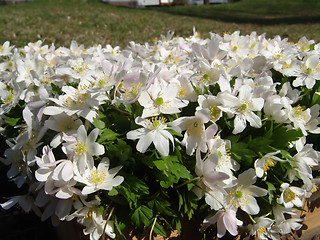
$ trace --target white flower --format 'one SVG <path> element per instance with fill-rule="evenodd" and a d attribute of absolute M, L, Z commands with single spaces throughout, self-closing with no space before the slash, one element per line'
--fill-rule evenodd
<path fill-rule="evenodd" d="M 285 208 L 292 208 L 293 206 L 302 207 L 303 203 L 302 199 L 300 198 L 305 194 L 305 190 L 297 187 L 292 186 L 291 187 L 289 183 L 282 183 L 281 186 L 281 190 L 282 192 L 280 197 L 276 199 L 279 204 L 283 204 Z"/>
<path fill-rule="evenodd" d="M 222 105 L 220 98 L 210 95 L 206 96 L 202 95 L 199 95 L 198 99 L 199 107 L 198 106 L 196 110 L 207 109 L 209 109 L 211 117 L 210 120 L 213 122 L 215 122 L 219 120 L 222 115 L 222 110 L 218 107 Z"/>
<path fill-rule="evenodd" d="M 256 181 L 256 177 L 254 169 L 250 168 L 242 173 L 238 177 L 238 184 L 232 188 L 227 190 L 228 195 L 226 197 L 225 202 L 227 206 L 235 211 L 240 207 L 243 210 L 249 214 L 254 215 L 259 214 L 260 208 L 255 198 L 255 197 L 259 197 L 267 195 L 268 191 L 265 189 L 253 185 Z"/>
<path fill-rule="evenodd" d="M 99 163 L 98 168 L 94 167 L 90 169 L 86 169 L 83 174 L 84 175 L 77 175 L 73 178 L 77 181 L 86 184 L 82 191 L 82 194 L 90 194 L 95 192 L 101 189 L 102 190 L 106 190 L 110 191 L 113 187 L 120 185 L 123 181 L 125 179 L 121 176 L 115 176 L 122 167 L 123 166 L 114 167 L 116 168 L 109 169 L 109 159 L 107 158 L 103 158 L 101 162 Z"/>
<path fill-rule="evenodd" d="M 286 160 L 283 160 L 276 156 L 276 155 L 280 153 L 280 150 L 275 152 L 269 153 L 265 155 L 261 158 L 256 160 L 254 164 L 255 169 L 257 177 L 261 178 L 265 175 L 266 178 L 267 172 L 268 170 L 273 167 L 277 164 L 277 161 L 283 162 Z"/>
<path fill-rule="evenodd" d="M 187 106 L 186 100 L 183 101 L 177 98 L 177 95 L 180 89 L 180 85 L 178 81 L 172 80 L 166 87 L 161 87 L 159 82 L 156 79 L 155 82 L 151 87 L 149 87 L 148 91 L 142 91 L 140 96 L 138 100 L 140 105 L 144 107 L 143 112 L 141 117 L 143 118 L 160 115 L 160 113 L 167 114 L 179 113 L 181 108 Z"/>
<path fill-rule="evenodd" d="M 278 239 L 279 236 L 276 235 L 274 231 L 271 230 L 272 225 L 274 224 L 274 220 L 271 219 L 266 217 L 267 216 L 260 216 L 262 217 L 258 217 L 254 218 L 255 223 L 253 224 L 249 224 L 248 227 L 251 236 L 256 236 L 256 238 L 261 239 L 267 240 L 270 239 Z"/>
<path fill-rule="evenodd" d="M 299 230 L 302 226 L 302 224 L 298 222 L 301 222 L 305 219 L 295 217 L 291 217 L 294 215 L 298 215 L 295 209 L 291 208 L 286 208 L 282 206 L 278 205 L 273 207 L 273 214 L 275 218 L 275 223 L 272 227 L 275 231 L 280 233 L 283 235 L 291 233 L 291 230 Z M 286 216 L 291 215 L 289 218 Z"/>
<path fill-rule="evenodd" d="M 235 114 L 233 134 L 241 133 L 245 129 L 246 125 L 246 121 L 248 121 L 252 127 L 260 128 L 262 125 L 261 119 L 252 111 L 259 111 L 263 108 L 264 102 L 264 98 L 253 98 L 253 93 L 251 88 L 247 85 L 240 86 L 238 98 L 230 94 L 225 92 L 220 95 L 220 98 L 224 106 L 219 108 L 228 113 Z"/>
<path fill-rule="evenodd" d="M 207 146 L 206 144 L 207 138 L 205 130 L 205 126 L 204 124 L 208 122 L 210 119 L 209 109 L 203 109 L 196 112 L 194 117 L 182 117 L 177 119 L 170 124 L 170 126 L 178 132 L 180 132 L 184 130 L 186 130 L 184 137 L 182 141 L 182 144 L 186 146 L 186 151 L 188 155 L 192 155 L 195 149 L 199 148 L 202 152 L 206 152 L 207 150 Z"/>
<path fill-rule="evenodd" d="M 0 57 L 3 56 L 8 56 L 12 54 L 11 51 L 14 47 L 15 46 L 10 46 L 10 42 L 9 41 L 5 41 L 3 45 L 0 44 Z"/>
<path fill-rule="evenodd" d="M 174 140 L 172 135 L 165 129 L 169 129 L 167 126 L 166 119 L 163 117 L 152 117 L 150 121 L 150 119 L 144 119 L 138 116 L 135 121 L 139 125 L 143 126 L 145 128 L 140 128 L 127 133 L 127 139 L 139 139 L 138 143 L 136 147 L 139 152 L 143 153 L 147 150 L 151 143 L 153 143 L 155 147 L 160 153 L 161 155 L 165 156 L 169 156 L 169 139 L 174 146 Z"/>
<path fill-rule="evenodd" d="M 107 98 L 106 95 L 99 92 L 95 92 L 91 93 L 87 88 L 77 89 L 70 86 L 62 86 L 62 90 L 65 94 L 59 96 L 58 99 L 54 98 L 49 99 L 57 104 L 57 106 L 48 106 L 44 108 L 43 113 L 47 115 L 56 115 L 64 112 L 71 117 L 73 114 L 77 114 L 79 116 L 83 117 L 89 121 L 93 123 L 93 119 L 97 116 L 96 112 L 100 105 L 104 103 Z"/>
<path fill-rule="evenodd" d="M 234 210 L 230 209 L 226 209 L 224 210 L 220 210 L 213 216 L 208 216 L 208 217 L 204 219 L 202 228 L 201 229 L 202 231 L 206 229 L 209 226 L 213 224 L 217 223 L 218 234 L 217 232 L 217 234 L 218 238 L 222 238 L 225 234 L 227 230 L 232 236 L 234 236 L 238 235 L 238 229 L 237 231 L 238 226 L 242 226 L 243 222 L 237 219 L 236 217 L 236 213 Z"/>
<path fill-rule="evenodd" d="M 319 56 L 317 55 L 312 55 L 304 57 L 304 58 L 300 65 L 296 66 L 294 75 L 298 77 L 293 81 L 293 85 L 294 87 L 306 85 L 307 88 L 310 89 L 315 85 L 316 80 L 320 80 L 320 71 Z"/>
<path fill-rule="evenodd" d="M 55 148 L 63 142 L 63 133 L 70 135 L 76 132 L 77 129 L 82 125 L 82 121 L 79 119 L 74 119 L 70 116 L 64 113 L 61 113 L 61 114 L 50 116 L 49 119 L 44 122 L 44 126 L 48 128 L 57 132 L 59 133 L 51 139 L 50 146 L 54 148 Z"/>
<path fill-rule="evenodd" d="M 83 173 L 86 168 L 92 169 L 94 165 L 93 160 L 93 156 L 98 156 L 104 154 L 105 150 L 104 151 L 104 146 L 100 144 L 95 142 L 98 136 L 99 130 L 100 129 L 94 128 L 87 137 L 87 132 L 84 125 L 81 125 L 78 129 L 76 135 L 69 136 L 64 134 L 63 138 L 66 142 L 63 145 L 62 149 L 73 161 L 79 172 Z"/>

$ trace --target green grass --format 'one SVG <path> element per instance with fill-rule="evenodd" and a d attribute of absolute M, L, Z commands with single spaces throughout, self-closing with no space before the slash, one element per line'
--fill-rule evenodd
<path fill-rule="evenodd" d="M 33 42 L 42 39 L 47 44 L 53 43 L 57 46 L 70 46 L 71 39 L 88 46 L 99 44 L 125 47 L 131 40 L 140 43 L 149 42 L 170 30 L 174 30 L 177 36 L 191 36 L 193 25 L 203 37 L 208 37 L 210 32 L 215 32 L 219 34 L 240 30 L 243 35 L 255 31 L 259 34 L 266 33 L 267 38 L 277 35 L 290 38 L 289 40 L 295 42 L 303 36 L 320 42 L 320 1 L 312 0 L 243 0 L 239 2 L 217 5 L 164 7 L 133 9 L 131 8 L 111 6 L 96 0 L 35 0 L 30 3 L 5 6 L 0 6 L 0 44 L 7 40 L 17 46 L 24 46 L 29 42 Z"/>

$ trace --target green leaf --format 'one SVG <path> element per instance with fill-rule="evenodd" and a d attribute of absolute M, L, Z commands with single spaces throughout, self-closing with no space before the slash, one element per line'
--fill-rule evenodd
<path fill-rule="evenodd" d="M 265 136 L 260 136 L 253 139 L 249 139 L 248 143 L 248 147 L 252 150 L 256 152 L 260 152 L 264 154 L 271 152 L 275 151 L 274 150 L 270 145 L 272 142 L 272 140 L 266 136 L 264 135 Z"/>
<path fill-rule="evenodd" d="M 238 141 L 239 137 L 233 136 L 230 137 L 226 139 L 229 139 L 231 142 L 231 154 L 232 158 L 240 163 L 241 163 L 242 167 L 247 168 L 251 166 L 256 158 L 257 154 L 252 150 L 250 149 L 248 144 L 244 142 Z"/>
<path fill-rule="evenodd" d="M 62 95 L 63 93 L 61 89 L 61 88 L 56 85 L 52 83 L 51 82 L 51 86 L 53 95 Z"/>
<path fill-rule="evenodd" d="M 273 192 L 277 190 L 276 189 L 275 186 L 271 183 L 266 181 L 266 183 L 268 187 L 268 196 L 269 204 L 272 204 L 272 199 L 273 201 L 274 196 Z"/>
<path fill-rule="evenodd" d="M 116 142 L 112 142 L 108 141 L 105 143 L 106 150 L 109 158 L 112 159 L 118 159 L 121 161 L 125 161 L 129 159 L 132 153 L 132 149 L 130 145 L 129 145 L 124 141 L 118 138 L 117 138 Z"/>
<path fill-rule="evenodd" d="M 115 187 L 111 189 L 108 193 L 109 196 L 114 196 L 118 195 L 119 192 L 117 191 Z"/>
<path fill-rule="evenodd" d="M 112 141 L 116 139 L 119 134 L 115 132 L 110 129 L 106 128 L 107 129 L 103 129 L 100 133 L 99 136 L 98 143 L 102 143 L 106 141 Z"/>
<path fill-rule="evenodd" d="M 105 127 L 105 123 L 101 120 L 99 118 L 95 118 L 93 121 L 95 127 L 99 129 L 104 129 Z"/>
<path fill-rule="evenodd" d="M 122 237 L 123 239 L 127 239 L 125 236 L 122 232 L 122 229 L 123 231 L 126 227 L 127 226 L 123 223 L 121 222 L 118 222 L 118 220 L 115 214 L 114 223 L 114 224 L 116 228 L 118 235 Z"/>
<path fill-rule="evenodd" d="M 176 217 L 176 215 L 174 211 L 169 207 L 171 206 L 170 202 L 169 202 L 162 198 L 156 197 L 154 197 L 150 202 L 149 200 L 148 206 L 154 210 L 156 212 L 167 215 L 167 216 Z"/>
<path fill-rule="evenodd" d="M 314 93 L 311 101 L 311 106 L 315 105 L 316 104 L 320 104 L 320 95 L 315 93 Z M 317 90 L 315 92 L 320 92 L 320 85 Z"/>
<path fill-rule="evenodd" d="M 171 187 L 174 183 L 178 183 L 179 179 L 182 178 L 186 179 L 190 179 L 193 177 L 192 176 L 187 168 L 179 162 L 179 157 L 174 155 L 169 155 L 171 156 L 163 157 L 162 155 L 162 159 L 153 161 L 153 163 L 160 172 L 157 172 L 156 175 L 157 179 L 160 180 L 160 185 L 165 188 L 167 188 Z"/>
<path fill-rule="evenodd" d="M 142 205 L 135 209 L 135 210 L 131 216 L 131 219 L 136 226 L 138 227 L 145 226 L 149 226 L 152 224 L 153 212 L 151 209 L 144 205 Z"/>
<path fill-rule="evenodd" d="M 291 129 L 289 130 L 285 127 L 282 126 L 275 129 L 274 129 L 272 137 L 272 145 L 277 148 L 282 149 L 284 149 L 288 147 L 291 141 L 292 142 L 298 140 L 299 138 L 303 136 L 303 134 L 301 130 L 299 130 Z"/>
<path fill-rule="evenodd" d="M 11 126 L 16 126 L 21 119 L 22 118 L 5 118 L 4 121 Z"/>
<path fill-rule="evenodd" d="M 165 237 L 167 236 L 166 232 L 162 226 L 157 222 L 156 222 L 154 226 L 154 230 L 153 228 L 154 233 Z"/>

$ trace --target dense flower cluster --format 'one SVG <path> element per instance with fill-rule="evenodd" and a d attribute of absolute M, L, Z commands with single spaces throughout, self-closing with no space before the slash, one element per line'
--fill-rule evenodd
<path fill-rule="evenodd" d="M 203 216 L 202 232 L 217 222 L 217 236 L 245 234 L 262 239 L 278 239 L 283 235 L 300 228 L 303 221 L 296 212 L 318 187 L 320 180 L 318 170 L 320 155 L 319 151 L 320 116 L 320 45 L 303 37 L 295 44 L 279 37 L 268 39 L 263 35 L 252 34 L 243 36 L 236 32 L 222 36 L 212 33 L 210 38 L 202 40 L 196 32 L 188 38 L 176 37 L 170 32 L 152 45 L 131 42 L 125 50 L 100 45 L 87 48 L 72 41 L 70 48 L 43 45 L 41 41 L 30 43 L 23 48 L 16 48 L 7 42 L 0 46 L 0 115 L 1 133 L 7 144 L 2 161 L 9 169 L 7 175 L 20 188 L 26 184 L 28 190 L 0 205 L 6 210 L 17 203 L 26 211 L 34 210 L 44 220 L 51 218 L 53 222 L 75 219 L 84 226 L 84 234 L 90 234 L 90 239 L 97 240 L 106 233 L 112 239 L 127 226 L 150 228 L 154 233 L 165 235 L 168 229 L 179 229 L 183 218 L 198 214 Z"/>

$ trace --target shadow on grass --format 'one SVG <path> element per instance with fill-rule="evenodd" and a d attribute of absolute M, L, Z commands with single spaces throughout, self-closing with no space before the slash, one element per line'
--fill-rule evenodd
<path fill-rule="evenodd" d="M 202 6 L 173 6 L 169 7 L 165 6 L 148 8 L 145 9 L 156 11 L 164 12 L 170 14 L 194 17 L 209 19 L 219 21 L 237 23 L 243 23 L 264 25 L 293 24 L 313 24 L 320 23 L 320 7 L 317 6 L 316 9 L 312 9 L 312 11 L 308 11 L 307 9 L 301 9 L 300 12 L 298 8 L 296 11 L 287 10 L 281 6 L 280 9 L 271 8 L 275 6 L 269 6 L 269 10 L 262 7 L 261 9 L 255 9 L 251 8 L 245 9 L 228 9 L 228 7 L 223 8 L 217 5 L 206 5 Z"/>

